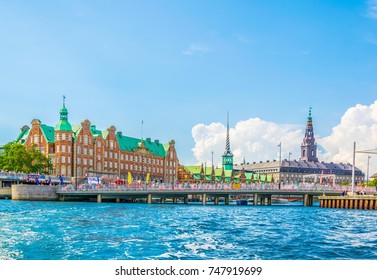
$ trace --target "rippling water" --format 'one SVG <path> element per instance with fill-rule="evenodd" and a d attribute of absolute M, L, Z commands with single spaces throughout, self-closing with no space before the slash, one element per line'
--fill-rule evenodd
<path fill-rule="evenodd" d="M 16 259 L 21 260 L 112 260 L 116 259 L 129 260 L 177 259 L 188 260 L 234 259 L 289 260 L 314 260 L 377 259 L 377 211 L 362 210 L 322 209 L 318 207 L 303 207 L 295 205 L 274 206 L 225 206 L 179 205 L 94 203 L 72 202 L 33 202 L 0 200 L 0 260 Z"/>

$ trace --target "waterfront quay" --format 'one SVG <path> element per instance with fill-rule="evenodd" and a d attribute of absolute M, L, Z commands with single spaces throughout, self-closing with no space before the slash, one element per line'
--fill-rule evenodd
<path fill-rule="evenodd" d="M 320 208 L 370 209 L 377 210 L 377 197 L 374 189 L 362 187 L 355 187 L 352 194 L 351 187 L 339 186 L 305 185 L 286 185 L 279 187 L 279 185 L 243 185 L 239 188 L 233 188 L 230 184 L 223 185 L 201 184 L 188 186 L 184 184 L 175 186 L 163 184 L 151 185 L 115 185 L 111 186 L 101 185 L 92 186 L 88 185 L 43 185 L 15 184 L 10 187 L 0 187 L 0 199 L 47 201 L 75 201 L 108 202 L 154 203 L 171 203 L 175 204 L 180 203 L 188 204 L 194 202 L 204 204 L 210 203 L 216 205 L 223 204 L 227 205 L 231 202 L 242 202 L 241 205 L 247 204 L 258 205 L 272 205 L 272 203 L 286 203 L 290 201 L 302 201 L 302 206 L 313 206 L 313 201 L 319 201 Z"/>
<path fill-rule="evenodd" d="M 373 195 L 348 195 L 346 196 L 319 196 L 318 198 L 320 202 L 320 208 L 333 208 L 354 209 L 377 210 L 377 196 Z"/>
<path fill-rule="evenodd" d="M 58 200 L 63 201 L 83 201 L 85 200 L 101 202 L 105 201 L 126 202 L 142 202 L 150 204 L 155 203 L 159 203 L 163 204 L 167 202 L 177 203 L 180 201 L 186 204 L 192 201 L 200 202 L 205 206 L 209 201 L 218 206 L 222 200 L 226 206 L 233 200 L 242 200 L 247 201 L 254 205 L 271 205 L 273 200 L 296 198 L 303 201 L 303 206 L 313 206 L 314 197 L 326 195 L 337 197 L 343 193 L 345 188 L 333 188 L 321 186 L 312 186 L 298 187 L 286 186 L 279 189 L 279 185 L 265 185 L 263 186 L 247 185 L 237 189 L 231 188 L 218 188 L 208 185 L 204 186 L 185 188 L 181 187 L 177 188 L 167 187 L 151 187 L 147 186 L 133 187 L 101 188 L 90 188 L 89 186 L 77 188 L 73 186 L 59 186 L 56 192 Z"/>

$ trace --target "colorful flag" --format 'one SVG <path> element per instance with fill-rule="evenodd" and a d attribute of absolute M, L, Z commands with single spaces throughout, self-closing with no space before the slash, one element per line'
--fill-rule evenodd
<path fill-rule="evenodd" d="M 130 172 L 128 172 L 128 184 L 130 185 L 132 182 L 132 176 Z"/>
<path fill-rule="evenodd" d="M 150 178 L 150 173 L 147 173 L 146 178 L 146 182 L 148 185 Z"/>

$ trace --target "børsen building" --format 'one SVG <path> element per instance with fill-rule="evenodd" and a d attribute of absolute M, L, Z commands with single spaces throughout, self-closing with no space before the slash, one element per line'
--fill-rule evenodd
<path fill-rule="evenodd" d="M 159 140 L 139 139 L 123 135 L 121 131 L 117 132 L 115 126 L 110 126 L 107 130 L 101 131 L 91 124 L 89 120 L 85 120 L 79 125 L 71 125 L 68 119 L 68 111 L 63 101 L 63 107 L 60 111 L 60 119 L 55 127 L 48 126 L 35 119 L 31 123 L 31 128 L 25 125 L 21 128 L 21 132 L 16 141 L 24 144 L 28 147 L 34 146 L 51 159 L 52 167 L 51 174 L 77 178 L 79 182 L 89 176 L 96 176 L 106 178 L 130 180 L 129 178 L 143 182 L 148 181 L 162 181 L 170 183 L 177 179 L 177 172 L 179 162 L 175 148 L 175 140 L 163 145 Z"/>

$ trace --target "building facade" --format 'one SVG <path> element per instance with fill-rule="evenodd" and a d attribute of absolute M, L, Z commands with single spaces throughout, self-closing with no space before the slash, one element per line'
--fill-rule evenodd
<path fill-rule="evenodd" d="M 225 150 L 222 156 L 222 168 L 215 168 L 212 160 L 212 166 L 208 167 L 202 164 L 203 165 L 188 166 L 180 165 L 178 170 L 179 182 L 198 183 L 226 183 L 231 182 L 238 181 L 240 176 L 235 177 L 235 173 L 233 171 L 233 165 L 234 167 L 233 158 L 234 156 L 230 148 L 229 122 L 229 113 L 227 116 L 227 126 L 226 137 Z M 213 158 L 213 151 L 212 156 Z"/>
<path fill-rule="evenodd" d="M 317 157 L 317 145 L 315 141 L 312 113 L 312 108 L 310 108 L 307 120 L 305 134 L 301 146 L 300 160 L 268 160 L 265 162 L 254 162 L 250 164 L 243 163 L 239 165 L 233 163 L 233 154 L 230 148 L 229 125 L 229 115 L 227 121 L 227 129 L 225 150 L 222 156 L 222 168 L 208 167 L 202 165 L 192 166 L 179 166 L 179 182 L 201 183 L 224 182 L 249 183 L 292 184 L 310 183 L 321 184 L 351 184 L 352 180 L 352 165 L 348 163 L 338 163 L 319 161 Z M 359 169 L 355 167 L 355 183 L 361 183 L 364 179 L 364 173 Z"/>
<path fill-rule="evenodd" d="M 130 174 L 133 179 L 143 181 L 148 179 L 173 183 L 178 177 L 178 167 L 179 163 L 174 140 L 164 145 L 157 140 L 135 138 L 124 135 L 112 125 L 106 130 L 100 131 L 88 120 L 84 120 L 78 125 L 71 125 L 68 119 L 68 113 L 64 99 L 62 108 L 60 112 L 60 118 L 55 127 L 48 126 L 35 119 L 31 121 L 31 126 L 22 126 L 21 132 L 16 141 L 24 144 L 28 147 L 34 146 L 50 159 L 53 167 L 50 174 L 72 177 L 78 180 L 91 176 L 97 176 L 121 179 L 128 179 Z"/>
<path fill-rule="evenodd" d="M 276 160 L 263 162 L 255 162 L 234 167 L 238 171 L 244 169 L 248 172 L 262 175 L 268 175 L 272 177 L 272 181 L 276 183 L 289 184 L 307 183 L 330 184 L 351 184 L 352 180 L 352 165 L 348 163 L 338 163 L 319 161 L 317 157 L 317 145 L 315 141 L 312 114 L 312 108 L 310 108 L 306 126 L 305 136 L 301 145 L 301 155 L 299 160 L 282 160 L 281 162 Z M 355 167 L 355 183 L 363 182 L 364 178 L 363 172 L 359 169 Z"/>

